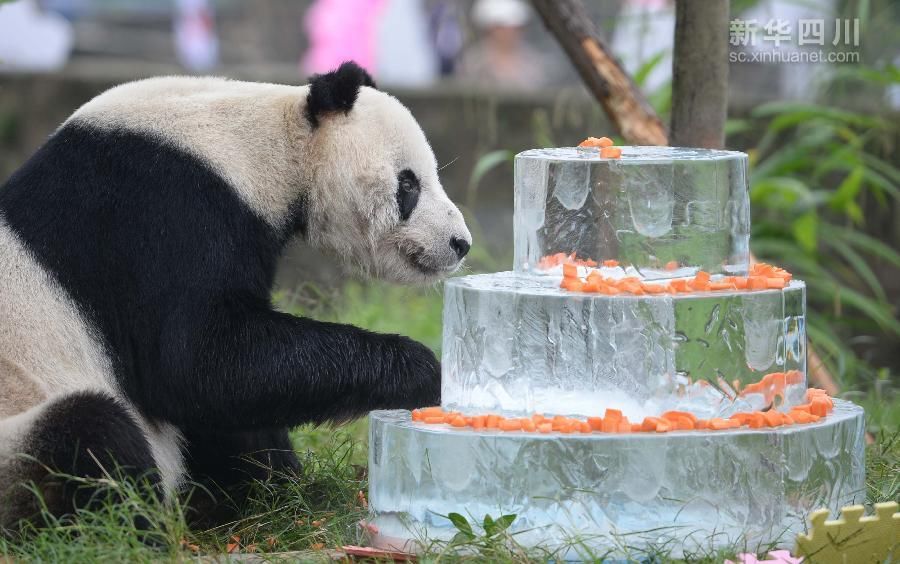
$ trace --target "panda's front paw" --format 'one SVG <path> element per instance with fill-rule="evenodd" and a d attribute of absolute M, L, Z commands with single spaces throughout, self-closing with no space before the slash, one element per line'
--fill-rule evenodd
<path fill-rule="evenodd" d="M 396 398 L 397 403 L 392 407 L 409 409 L 440 404 L 441 392 L 441 369 L 440 364 L 431 349 L 420 343 L 405 337 L 399 337 L 399 343 L 401 362 L 395 375 L 398 391 Z"/>

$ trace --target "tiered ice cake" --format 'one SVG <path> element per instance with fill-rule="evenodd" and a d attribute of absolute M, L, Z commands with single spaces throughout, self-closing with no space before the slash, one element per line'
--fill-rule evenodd
<path fill-rule="evenodd" d="M 445 284 L 442 407 L 415 412 L 383 411 L 371 413 L 370 498 L 376 544 L 410 549 L 409 539 L 450 538 L 456 531 L 446 516 L 455 511 L 480 523 L 484 516 L 517 515 L 510 530 L 523 545 L 572 546 L 567 556 L 577 557 L 585 547 L 599 554 L 663 546 L 672 551 L 777 541 L 791 544 L 810 510 L 845 505 L 864 499 L 864 415 L 859 407 L 806 388 L 805 285 L 780 269 L 750 267 L 747 156 L 736 152 L 656 147 L 623 147 L 621 159 L 603 159 L 592 149 L 567 148 L 527 151 L 516 156 L 515 271 L 455 278 Z"/>

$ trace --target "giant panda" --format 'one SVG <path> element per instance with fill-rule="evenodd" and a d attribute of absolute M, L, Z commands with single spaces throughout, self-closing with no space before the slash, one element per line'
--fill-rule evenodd
<path fill-rule="evenodd" d="M 370 76 L 356 64 L 346 62 L 333 72 L 313 77 L 306 87 L 253 83 L 216 78 L 170 77 L 147 79 L 114 87 L 80 107 L 0 189 L 0 527 L 32 517 L 38 509 L 26 482 L 37 484 L 51 513 L 63 515 L 92 500 L 92 491 L 68 486 L 55 472 L 96 479 L 113 469 L 151 480 L 158 495 L 172 497 L 189 480 L 209 479 L 224 487 L 246 480 L 257 472 L 243 457 L 270 451 L 266 461 L 275 471 L 298 469 L 286 430 L 301 423 L 351 419 L 377 408 L 407 408 L 439 402 L 439 364 L 431 350 L 409 338 L 287 315 L 274 309 L 270 300 L 277 259 L 288 240 L 296 237 L 335 256 L 363 274 L 399 283 L 431 283 L 458 269 L 472 242 L 462 215 L 441 188 L 434 154 L 414 117 L 399 101 L 376 88 Z"/>

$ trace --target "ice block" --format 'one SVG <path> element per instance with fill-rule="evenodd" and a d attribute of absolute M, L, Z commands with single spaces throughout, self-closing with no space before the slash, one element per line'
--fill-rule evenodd
<path fill-rule="evenodd" d="M 689 410 L 700 417 L 727 416 L 734 412 L 761 409 L 763 398 L 757 394 L 740 394 L 744 386 L 760 381 L 766 374 L 790 371 L 800 377 L 786 387 L 781 408 L 804 402 L 806 383 L 805 284 L 793 280 L 784 290 L 731 291 L 670 295 L 608 295 L 575 293 L 559 289 L 559 278 L 508 272 L 454 278 L 445 283 L 442 360 L 442 403 L 447 409 L 467 412 L 494 411 L 525 414 L 538 413 L 591 416 L 613 407 L 635 420 L 671 409 Z"/>
<path fill-rule="evenodd" d="M 540 258 L 558 253 L 575 253 L 578 259 L 615 260 L 624 266 L 632 266 L 646 279 L 688 276 L 701 269 L 709 272 L 743 275 L 748 269 L 750 220 L 746 153 L 728 151 L 663 147 L 626 147 L 620 159 L 600 159 L 596 149 L 569 148 L 535 149 L 519 153 L 515 160 L 515 270 L 541 272 Z"/>
<path fill-rule="evenodd" d="M 369 500 L 374 524 L 380 532 L 375 543 L 400 548 L 409 538 L 450 539 L 456 531 L 445 516 L 454 511 L 480 523 L 484 516 L 517 515 L 511 529 L 523 546 L 563 547 L 563 558 L 585 558 L 585 547 L 597 555 L 620 554 L 626 545 L 633 555 L 660 546 L 675 557 L 686 551 L 738 545 L 753 550 L 758 544 L 781 540 L 789 545 L 805 525 L 805 516 L 820 507 L 836 508 L 865 500 L 863 410 L 849 402 L 836 400 L 833 413 L 818 423 L 770 429 L 633 434 L 551 435 L 464 430 L 414 424 L 406 411 L 375 411 L 370 418 Z M 569 543 L 577 539 L 584 545 L 565 550 Z"/>

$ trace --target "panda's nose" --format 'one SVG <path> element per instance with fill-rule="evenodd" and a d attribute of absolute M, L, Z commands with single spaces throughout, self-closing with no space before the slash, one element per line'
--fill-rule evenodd
<path fill-rule="evenodd" d="M 456 254 L 460 260 L 467 254 L 470 249 L 470 243 L 464 239 L 459 238 L 454 236 L 450 240 L 450 246 Z"/>

